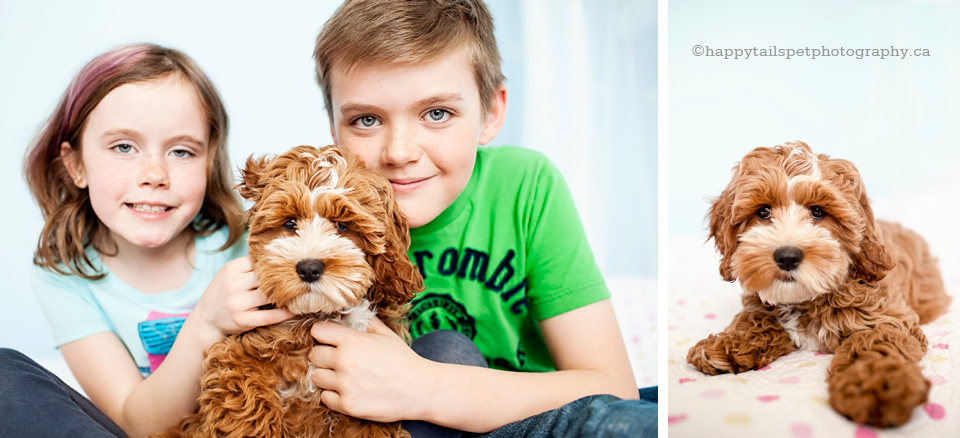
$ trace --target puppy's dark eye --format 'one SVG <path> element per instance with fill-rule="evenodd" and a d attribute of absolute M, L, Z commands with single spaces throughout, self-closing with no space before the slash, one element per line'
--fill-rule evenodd
<path fill-rule="evenodd" d="M 826 212 L 818 206 L 813 206 L 811 207 L 810 208 L 810 212 L 812 217 L 817 220 L 823 219 L 826 215 Z"/>
<path fill-rule="evenodd" d="M 756 213 L 757 216 L 762 219 L 769 219 L 771 215 L 772 210 L 770 206 L 764 205 L 759 208 Z"/>
<path fill-rule="evenodd" d="M 289 230 L 296 230 L 297 226 L 296 219 L 292 218 L 288 220 L 288 221 L 284 223 L 284 227 Z"/>
<path fill-rule="evenodd" d="M 349 230 L 346 224 L 342 222 L 337 222 L 336 224 L 338 233 L 343 233 Z"/>

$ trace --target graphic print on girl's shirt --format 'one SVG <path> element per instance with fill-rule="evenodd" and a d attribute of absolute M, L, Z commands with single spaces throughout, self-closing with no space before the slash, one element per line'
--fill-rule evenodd
<path fill-rule="evenodd" d="M 168 314 L 155 311 L 151 311 L 146 320 L 138 324 L 138 334 L 149 359 L 149 369 L 140 366 L 141 374 L 146 377 L 156 370 L 169 352 L 185 320 L 189 313 L 181 314 Z"/>

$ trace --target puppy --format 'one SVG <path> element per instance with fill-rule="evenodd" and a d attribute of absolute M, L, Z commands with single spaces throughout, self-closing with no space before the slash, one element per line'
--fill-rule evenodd
<path fill-rule="evenodd" d="M 169 436 L 206 437 L 409 437 L 398 422 L 383 424 L 349 417 L 328 409 L 320 402 L 320 392 L 310 380 L 311 365 L 306 357 L 314 342 L 309 329 L 318 320 L 330 320 L 363 331 L 374 314 L 395 332 L 408 339 L 403 317 L 406 304 L 423 288 L 422 279 L 408 257 L 409 236 L 405 218 L 397 208 L 388 180 L 362 166 L 358 159 L 333 146 L 320 149 L 302 145 L 273 158 L 248 159 L 239 188 L 242 196 L 255 203 L 245 216 L 249 229 L 249 252 L 262 294 L 278 307 L 285 307 L 298 315 L 284 322 L 225 338 L 210 348 L 203 365 L 198 413 L 186 417 Z"/>
<path fill-rule="evenodd" d="M 900 426 L 908 421 L 914 408 L 926 402 L 930 384 L 922 375 L 918 363 L 926 352 L 927 340 L 920 327 L 945 311 L 951 299 L 945 293 L 940 273 L 924 239 L 900 225 L 875 220 L 860 175 L 851 162 L 814 154 L 806 143 L 796 142 L 769 148 L 755 148 L 734 169 L 733 179 L 708 211 L 710 234 L 722 256 L 719 272 L 725 281 L 741 281 L 743 309 L 725 330 L 699 342 L 688 351 L 687 361 L 705 374 L 736 373 L 758 369 L 799 348 L 834 353 L 828 372 L 829 402 L 836 411 L 855 422 L 880 427 Z"/>

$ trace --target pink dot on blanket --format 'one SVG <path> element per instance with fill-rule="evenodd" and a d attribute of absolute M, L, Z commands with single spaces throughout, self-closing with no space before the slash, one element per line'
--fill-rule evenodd
<path fill-rule="evenodd" d="M 712 313 L 708 313 L 710 314 L 706 314 L 705 317 L 707 319 L 715 319 L 716 315 Z"/>
<path fill-rule="evenodd" d="M 687 416 L 684 414 L 679 414 L 681 415 L 669 416 L 668 417 L 668 425 L 670 425 L 686 420 Z"/>
<path fill-rule="evenodd" d="M 785 384 L 795 384 L 800 382 L 800 378 L 796 376 L 792 376 L 794 377 L 790 377 L 783 379 L 782 379 L 778 382 Z"/>
<path fill-rule="evenodd" d="M 679 306 L 683 306 L 685 304 L 685 300 L 681 299 L 677 301 L 677 305 Z"/>
<path fill-rule="evenodd" d="M 812 431 L 810 426 L 805 424 L 799 423 L 790 425 L 790 429 L 793 436 L 799 438 L 808 438 L 812 436 Z"/>
<path fill-rule="evenodd" d="M 942 419 L 945 414 L 945 410 L 941 405 L 933 403 L 928 403 L 923 405 L 923 409 L 927 412 L 931 419 L 938 420 Z"/>
<path fill-rule="evenodd" d="M 949 344 L 940 343 L 935 345 L 931 348 L 942 349 L 947 349 L 949 348 Z"/>
<path fill-rule="evenodd" d="M 878 438 L 875 432 L 863 426 L 858 426 L 854 434 L 855 438 Z"/>
<path fill-rule="evenodd" d="M 820 356 L 829 355 L 829 353 L 821 352 L 822 351 L 817 351 L 816 353 L 815 351 L 815 356 Z"/>
<path fill-rule="evenodd" d="M 759 371 L 764 371 L 772 369 L 770 365 L 765 365 L 767 366 L 762 367 L 756 370 Z"/>
<path fill-rule="evenodd" d="M 764 395 L 757 397 L 757 399 L 762 402 L 767 402 L 779 400 L 779 396 L 777 395 Z"/>
<path fill-rule="evenodd" d="M 697 379 L 687 378 L 682 378 L 678 380 L 680 384 L 691 382 L 697 381 L 695 380 Z"/>
<path fill-rule="evenodd" d="M 712 399 L 721 397 L 724 393 L 723 390 L 717 389 L 715 390 L 706 391 L 702 393 L 701 392 L 701 397 L 706 398 Z"/>
<path fill-rule="evenodd" d="M 941 385 L 945 383 L 946 383 L 946 379 L 944 377 L 938 376 L 932 376 L 928 379 L 932 385 Z"/>

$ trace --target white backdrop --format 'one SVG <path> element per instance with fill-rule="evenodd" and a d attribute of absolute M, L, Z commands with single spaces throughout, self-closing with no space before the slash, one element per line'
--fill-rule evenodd
<path fill-rule="evenodd" d="M 797 140 L 808 142 L 815 152 L 851 160 L 860 170 L 870 196 L 876 198 L 926 190 L 946 184 L 958 185 L 960 170 L 960 31 L 960 3 L 934 3 L 864 0 L 840 2 L 813 1 L 777 2 L 742 0 L 730 2 L 675 0 L 669 1 L 669 139 L 668 152 L 669 234 L 705 234 L 703 219 L 709 205 L 703 199 L 717 196 L 730 180 L 732 166 L 752 148 Z M 693 55 L 694 45 L 715 48 L 878 48 L 929 49 L 930 56 L 895 58 L 818 57 L 728 59 Z M 955 207 L 960 196 L 945 201 Z"/>
<path fill-rule="evenodd" d="M 30 289 L 28 274 L 42 219 L 23 181 L 21 165 L 25 149 L 74 75 L 87 60 L 121 43 L 145 41 L 178 48 L 194 58 L 212 79 L 225 101 L 230 118 L 229 149 L 236 168 L 251 154 L 279 152 L 298 144 L 322 145 L 332 142 L 320 92 L 314 81 L 312 54 L 316 33 L 339 3 L 330 1 L 240 2 L 200 2 L 185 0 L 148 3 L 108 0 L 40 2 L 0 1 L 0 149 L 8 159 L 0 161 L 0 177 L 7 196 L 0 226 L 7 231 L 0 250 L 0 274 L 5 279 L 0 294 L 0 346 L 19 349 L 30 355 L 50 353 L 51 337 Z M 572 190 L 591 244 L 606 277 L 656 277 L 656 3 L 651 0 L 601 1 L 490 0 L 508 83 L 508 121 L 492 145 L 513 144 L 544 151 L 561 170 Z"/>

